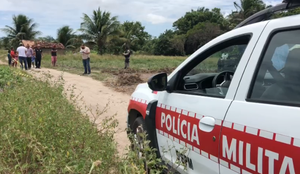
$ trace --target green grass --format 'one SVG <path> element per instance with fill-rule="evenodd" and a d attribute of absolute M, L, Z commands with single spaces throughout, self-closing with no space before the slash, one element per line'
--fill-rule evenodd
<path fill-rule="evenodd" d="M 130 70 L 125 72 L 150 73 L 165 72 L 170 73 L 188 57 L 172 56 L 165 56 L 143 55 L 137 55 L 133 54 L 130 59 Z M 124 63 L 124 56 L 108 55 L 98 55 L 94 53 L 91 53 L 91 68 L 92 72 L 91 77 L 97 80 L 103 81 L 109 77 L 113 77 L 113 75 L 117 75 L 123 73 Z M 42 67 L 52 68 L 76 74 L 82 74 L 84 70 L 82 61 L 80 53 L 68 53 L 64 55 L 58 55 L 57 62 L 57 67 L 52 67 L 50 53 L 45 53 L 42 62 Z M 218 58 L 213 57 L 206 60 L 194 69 L 194 72 L 214 72 L 217 68 L 217 64 Z M 0 53 L 4 55 L 7 53 L 2 50 Z"/>
<path fill-rule="evenodd" d="M 29 173 L 33 174 L 38 173 L 72 173 L 135 174 L 145 173 L 144 168 L 144 160 L 146 160 L 148 168 L 162 170 L 155 165 L 161 161 L 155 158 L 154 153 L 155 149 L 151 149 L 148 145 L 149 141 L 144 141 L 144 158 L 138 158 L 136 151 L 137 149 L 130 150 L 122 157 L 118 155 L 114 136 L 118 121 L 113 116 L 105 118 L 101 123 L 101 130 L 97 130 L 97 125 L 89 119 L 86 113 L 81 113 L 84 109 L 76 107 L 77 96 L 74 96 L 72 92 L 70 96 L 65 94 L 63 89 L 62 82 L 50 83 L 50 77 L 46 76 L 38 80 L 18 69 L 0 65 L 0 147 L 0 173 Z M 145 68 L 150 67 L 149 71 L 157 71 L 167 67 L 171 67 L 181 63 L 184 58 L 173 57 L 141 56 L 137 56 L 136 60 L 142 66 L 132 65 L 137 72 L 145 72 Z M 121 65 L 123 61 L 122 57 L 112 56 L 100 56 L 94 55 L 95 59 L 91 66 L 97 67 L 101 70 L 122 69 L 113 63 Z M 60 57 L 61 65 L 64 65 L 58 68 L 69 68 L 69 72 L 78 72 L 81 65 L 81 57 L 66 55 Z M 46 55 L 43 61 L 44 65 L 50 67 L 51 64 L 49 55 Z M 101 110 L 93 114 L 100 118 Z M 108 75 L 114 71 L 105 71 Z M 97 74 L 102 78 L 100 70 Z M 3 56 L 6 52 L 0 52 Z M 4 61 L 4 56 L 0 59 Z M 153 60 L 156 64 L 149 60 Z"/>
<path fill-rule="evenodd" d="M 93 173 L 112 174 L 136 174 L 145 173 L 143 160 L 146 160 L 149 168 L 160 170 L 156 165 L 161 161 L 155 158 L 154 153 L 155 149 L 151 149 L 148 145 L 149 141 L 144 141 L 144 145 L 145 149 L 143 158 L 139 158 L 136 152 L 137 148 L 130 150 L 123 156 L 119 156 L 117 152 L 117 144 L 114 138 L 115 130 L 118 125 L 118 121 L 114 119 L 114 116 L 104 118 L 100 125 L 97 125 L 82 111 L 87 109 L 77 108 L 75 103 L 79 98 L 75 96 L 72 89 L 70 95 L 63 93 L 63 81 L 59 81 L 54 83 L 49 81 L 49 75 L 44 76 L 39 79 L 35 79 L 30 75 L 21 70 L 0 65 L 0 132 L 0 173 L 18 173 L 26 174 L 51 173 L 55 174 L 66 173 L 70 174 L 85 173 L 89 174 Z M 101 110 L 96 113 L 92 113 L 97 117 L 101 116 Z"/>
<path fill-rule="evenodd" d="M 0 95 L 0 161 L 0 173 L 87 173 L 90 169 L 94 161 L 101 160 L 101 165 L 94 169 L 94 173 L 103 173 L 113 170 L 116 164 L 116 145 L 113 138 L 116 122 L 102 122 L 105 131 L 99 132 L 90 120 L 79 112 L 72 102 L 72 97 L 69 102 L 64 94 L 63 96 L 63 89 L 61 85 L 57 84 L 54 86 L 46 82 L 35 81 L 31 77 L 16 70 L 1 66 L 0 69 L 1 85 L 2 91 Z"/>
<path fill-rule="evenodd" d="M 130 61 L 130 66 L 131 72 L 146 73 L 154 73 L 160 71 L 165 71 L 170 72 L 186 59 L 186 57 L 178 57 L 156 56 L 132 55 Z M 123 70 L 124 66 L 124 57 L 120 56 L 110 55 L 103 55 L 91 54 L 91 62 L 90 62 L 92 74 L 92 78 L 103 81 L 108 77 L 112 77 L 113 75 L 118 73 Z M 55 69 L 66 71 L 72 73 L 79 74 L 83 73 L 84 69 L 82 61 L 80 54 L 71 54 L 69 53 L 65 55 L 58 55 L 57 62 L 57 66 Z M 42 61 L 42 67 L 53 68 L 51 64 L 51 58 L 49 54 L 45 54 L 45 55 Z"/>
<path fill-rule="evenodd" d="M 173 68 L 179 65 L 187 57 L 177 57 L 155 56 L 132 55 L 130 61 L 131 59 L 130 65 L 131 69 L 139 72 L 148 71 L 156 71 L 167 68 Z M 103 55 L 91 54 L 91 67 L 93 70 L 100 71 L 102 70 L 107 71 L 119 70 L 124 68 L 124 57 L 120 56 L 110 55 Z M 57 64 L 60 68 L 69 69 L 77 69 L 83 71 L 83 66 L 81 56 L 80 54 L 67 54 L 65 55 L 58 55 L 58 59 Z M 51 67 L 51 60 L 50 55 L 45 55 L 42 63 L 46 67 Z"/>

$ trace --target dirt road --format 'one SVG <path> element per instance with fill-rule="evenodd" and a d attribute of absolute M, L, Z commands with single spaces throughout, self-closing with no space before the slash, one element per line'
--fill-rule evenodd
<path fill-rule="evenodd" d="M 65 72 L 60 71 L 51 69 L 42 68 L 37 70 L 36 69 L 27 71 L 37 77 L 39 77 L 44 73 L 50 74 L 52 80 L 58 79 L 62 76 L 65 82 L 64 84 L 65 92 L 71 86 L 75 86 L 74 93 L 75 95 L 79 95 L 84 98 L 77 102 L 80 105 L 84 104 L 92 109 L 95 114 L 96 112 L 98 104 L 100 111 L 108 105 L 107 111 L 97 119 L 98 124 L 106 116 L 111 116 L 116 114 L 115 118 L 119 121 L 119 124 L 115 138 L 118 143 L 118 148 L 120 153 L 123 154 L 126 147 L 130 144 L 125 131 L 126 127 L 127 115 L 127 108 L 130 97 L 128 94 L 120 93 L 113 90 L 105 86 L 99 81 L 92 79 L 91 77 L 72 74 Z"/>

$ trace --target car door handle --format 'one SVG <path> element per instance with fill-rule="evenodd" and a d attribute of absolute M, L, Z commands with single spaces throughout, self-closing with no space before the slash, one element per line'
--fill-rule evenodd
<path fill-rule="evenodd" d="M 214 129 L 215 123 L 215 119 L 212 117 L 204 117 L 200 120 L 199 125 L 199 129 L 205 132 L 210 132 Z"/>

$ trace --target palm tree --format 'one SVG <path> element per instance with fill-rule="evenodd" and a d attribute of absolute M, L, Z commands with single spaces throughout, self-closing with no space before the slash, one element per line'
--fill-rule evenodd
<path fill-rule="evenodd" d="M 261 0 L 240 0 L 240 5 L 235 2 L 234 1 L 234 5 L 236 9 L 236 11 L 234 11 L 228 16 L 230 23 L 234 24 L 235 25 L 243 21 L 244 20 L 257 12 L 262 10 L 266 8 L 266 4 Z M 233 27 L 232 25 L 231 27 Z"/>
<path fill-rule="evenodd" d="M 72 43 L 76 37 L 75 33 L 72 28 L 71 28 L 68 26 L 64 26 L 60 28 L 57 31 L 57 39 L 56 39 L 58 42 L 63 44 L 66 48 L 71 47 L 73 47 L 73 43 Z"/>
<path fill-rule="evenodd" d="M 110 38 L 115 36 L 119 34 L 119 28 L 120 24 L 118 20 L 117 21 L 117 16 L 112 16 L 111 18 L 111 13 L 106 11 L 101 11 L 99 7 L 98 9 L 93 11 L 93 14 L 90 18 L 87 14 L 83 14 L 83 21 L 79 30 L 83 33 L 83 38 L 98 45 L 98 53 L 102 54 L 103 53 L 103 49 L 107 43 Z"/>
<path fill-rule="evenodd" d="M 145 45 L 146 41 L 150 39 L 151 37 L 145 30 L 144 32 L 145 27 L 139 22 L 133 22 L 125 21 L 121 27 L 121 28 L 123 39 L 126 45 L 135 50 L 139 50 L 140 49 Z"/>
<path fill-rule="evenodd" d="M 2 31 L 6 34 L 7 34 L 7 37 L 13 45 L 18 44 L 22 39 L 27 40 L 31 40 L 35 38 L 37 36 L 41 34 L 41 32 L 40 31 L 36 31 L 37 25 L 37 23 L 34 23 L 33 19 L 31 19 L 24 15 L 21 14 L 17 16 L 14 15 L 12 19 L 13 19 L 13 26 L 10 26 L 6 25 L 4 29 L 3 27 L 1 30 Z"/>

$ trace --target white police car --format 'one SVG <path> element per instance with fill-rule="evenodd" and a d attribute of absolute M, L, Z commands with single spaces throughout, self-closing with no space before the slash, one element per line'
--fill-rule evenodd
<path fill-rule="evenodd" d="M 277 19 L 265 20 L 271 13 L 300 6 L 300 0 L 290 0 L 260 12 L 245 20 L 234 29 L 214 39 L 202 47 L 189 57 L 168 76 L 164 73 L 158 74 L 149 79 L 148 84 L 139 84 L 133 94 L 128 107 L 128 127 L 135 133 L 139 130 L 147 130 L 148 137 L 151 141 L 151 146 L 158 149 L 157 155 L 171 166 L 176 166 L 175 162 L 179 159 L 186 161 L 187 170 L 182 166 L 176 169 L 179 173 L 202 174 L 229 174 L 238 173 L 247 174 L 252 173 L 263 174 L 300 174 L 300 23 L 300 15 L 296 15 Z M 225 49 L 228 56 L 225 60 L 233 60 L 226 67 L 226 62 L 218 67 L 218 61 Z M 189 150 L 183 155 L 178 153 L 180 148 L 185 148 Z M 170 152 L 164 152 L 167 148 Z"/>

